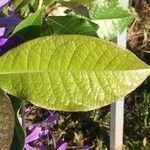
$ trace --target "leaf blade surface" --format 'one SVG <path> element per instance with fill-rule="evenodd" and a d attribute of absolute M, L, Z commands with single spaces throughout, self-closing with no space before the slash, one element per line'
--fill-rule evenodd
<path fill-rule="evenodd" d="M 0 59 L 0 87 L 4 89 L 10 94 L 26 99 L 35 104 L 42 107 L 55 110 L 70 111 L 85 111 L 95 109 L 111 103 L 115 101 L 119 98 L 123 97 L 133 90 L 143 82 L 150 73 L 150 67 L 141 61 L 129 51 L 123 49 L 112 43 L 92 37 L 75 35 L 60 35 L 58 36 L 49 36 L 33 40 L 21 45 L 4 55 Z"/>
<path fill-rule="evenodd" d="M 77 34 L 88 35 L 97 36 L 97 34 L 96 32 L 98 28 L 98 26 L 94 23 L 87 19 L 84 19 L 80 17 L 74 16 L 49 16 L 47 19 L 47 26 L 46 24 L 42 32 L 46 34 L 44 35 L 53 34 Z"/>
<path fill-rule="evenodd" d="M 110 40 L 117 36 L 121 34 L 126 27 L 133 21 L 134 17 L 134 16 L 129 10 L 122 7 L 117 0 L 95 0 L 89 7 L 89 15 L 92 21 L 98 25 L 99 25 L 99 28 L 97 32 L 98 36 L 101 38 Z"/>

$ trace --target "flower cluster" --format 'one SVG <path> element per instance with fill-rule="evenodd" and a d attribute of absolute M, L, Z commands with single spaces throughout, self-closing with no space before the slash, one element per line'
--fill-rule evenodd
<path fill-rule="evenodd" d="M 51 127 L 51 126 L 56 124 L 57 123 L 59 118 L 59 114 L 57 112 L 49 111 L 47 110 L 45 114 L 48 117 L 40 124 L 41 123 L 32 124 L 29 126 L 28 127 L 29 134 L 26 136 L 25 140 L 25 144 L 24 146 L 25 150 L 36 150 L 36 148 L 37 147 L 31 146 L 32 142 L 37 141 L 35 140 L 39 140 L 46 136 L 48 139 L 50 136 L 53 142 L 53 145 L 54 149 L 61 150 L 66 150 L 67 148 L 67 143 L 65 142 L 62 143 L 58 149 L 57 149 L 55 137 L 54 137 L 52 128 Z M 42 143 L 44 142 L 39 142 L 39 146 L 40 150 L 47 150 L 46 146 Z M 30 110 L 28 109 L 27 111 L 29 112 Z"/>

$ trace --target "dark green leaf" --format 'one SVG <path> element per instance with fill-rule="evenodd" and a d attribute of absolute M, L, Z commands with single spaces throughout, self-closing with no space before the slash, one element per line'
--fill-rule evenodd
<path fill-rule="evenodd" d="M 43 12 L 42 10 L 38 10 L 30 16 L 28 17 L 19 24 L 18 24 L 13 32 L 13 34 L 18 34 L 22 36 L 27 40 L 29 40 L 39 36 L 40 34 L 40 30 L 43 20 Z"/>
<path fill-rule="evenodd" d="M 47 25 L 45 25 L 43 31 L 42 31 L 44 35 L 53 34 L 77 34 L 90 35 L 97 36 L 97 34 L 96 32 L 98 28 L 98 26 L 90 21 L 90 20 L 82 18 L 81 18 L 74 16 L 51 16 L 47 18 Z"/>
<path fill-rule="evenodd" d="M 56 0 L 43 0 L 43 5 L 48 6 L 54 3 Z"/>
<path fill-rule="evenodd" d="M 15 127 L 13 139 L 11 147 L 11 150 L 23 150 L 24 146 L 24 142 L 25 136 L 22 126 L 20 124 L 18 119 L 19 115 L 20 108 L 22 107 L 22 101 L 19 99 L 13 96 L 9 95 L 9 97 L 11 101 L 14 111 L 15 115 Z"/>

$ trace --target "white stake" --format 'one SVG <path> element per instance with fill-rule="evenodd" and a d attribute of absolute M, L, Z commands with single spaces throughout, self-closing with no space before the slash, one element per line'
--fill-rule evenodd
<path fill-rule="evenodd" d="M 110 150 L 121 150 L 123 149 L 122 145 L 123 147 L 123 125 L 124 109 L 124 101 L 123 99 L 119 101 L 112 104 L 111 105 L 111 115 L 110 132 Z M 120 45 L 120 46 L 125 48 L 126 46 L 126 31 L 124 31 L 117 39 L 117 44 Z M 122 4 L 123 7 L 127 8 L 128 4 L 128 0 L 119 0 L 120 4 Z"/>

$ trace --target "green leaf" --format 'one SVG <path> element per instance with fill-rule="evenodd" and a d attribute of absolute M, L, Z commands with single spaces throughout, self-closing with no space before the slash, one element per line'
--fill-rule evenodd
<path fill-rule="evenodd" d="M 25 18 L 26 18 L 32 14 L 30 13 L 33 13 L 37 11 L 38 9 L 39 1 L 35 0 L 31 0 L 31 2 L 27 5 L 22 8 L 21 7 L 20 14 L 21 16 Z"/>
<path fill-rule="evenodd" d="M 14 0 L 11 2 L 13 9 L 14 11 L 15 9 L 18 5 L 19 5 L 20 1 L 21 0 Z"/>
<path fill-rule="evenodd" d="M 54 3 L 56 1 L 54 0 L 43 0 L 43 5 L 48 6 Z"/>
<path fill-rule="evenodd" d="M 94 1 L 95 0 L 64 0 L 64 1 L 72 3 L 75 3 L 79 5 L 88 5 Z M 62 0 L 60 0 L 60 1 L 61 1 Z"/>
<path fill-rule="evenodd" d="M 43 0 L 42 4 L 39 4 L 39 0 L 30 0 L 31 2 L 27 4 L 29 5 L 26 5 L 22 8 L 21 8 L 20 12 L 21 10 L 21 16 L 24 16 L 25 19 L 29 14 L 30 16 L 31 12 L 33 12 L 38 11 L 36 10 L 42 7 L 43 8 L 51 5 L 56 1 L 54 0 Z"/>
<path fill-rule="evenodd" d="M 134 17 L 129 10 L 125 9 L 119 4 L 117 0 L 95 0 L 89 7 L 89 15 L 90 17 L 93 22 L 99 25 L 99 29 L 98 29 L 97 33 L 100 38 L 107 39 L 111 39 L 115 37 L 121 33 L 133 20 Z"/>
<path fill-rule="evenodd" d="M 97 36 L 97 34 L 96 32 L 98 28 L 98 26 L 89 20 L 87 19 L 80 18 L 76 16 L 51 16 L 47 18 L 47 25 L 45 25 L 42 31 L 44 35 L 51 34 L 79 34 L 90 35 Z"/>
<path fill-rule="evenodd" d="M 0 149 L 3 150 L 9 150 L 11 145 L 14 132 L 14 112 L 10 101 L 8 97 L 5 93 L 5 92 L 0 89 Z"/>
<path fill-rule="evenodd" d="M 1 57 L 0 58 L 0 87 L 9 93 L 23 99 L 28 100 L 34 104 L 41 107 L 53 110 L 72 111 L 83 111 L 92 110 L 111 103 L 123 97 L 133 90 L 143 82 L 150 73 L 150 67 L 140 60 L 130 52 L 121 48 L 114 44 L 94 37 L 74 35 L 60 35 L 58 36 L 48 36 L 32 40 L 21 45 L 10 51 Z"/>
<path fill-rule="evenodd" d="M 13 5 L 14 5 L 14 8 L 15 12 L 19 11 L 21 9 L 25 6 L 31 3 L 32 0 L 25 0 L 19 1 L 21 0 L 16 0 Z"/>
<path fill-rule="evenodd" d="M 40 8 L 40 10 L 38 10 L 30 16 L 28 17 L 19 24 L 18 24 L 13 32 L 13 34 L 17 34 L 21 35 L 27 40 L 32 39 L 39 36 L 40 34 L 40 28 L 42 24 L 43 20 L 43 12 Z"/>
<path fill-rule="evenodd" d="M 24 146 L 25 133 L 24 132 L 22 127 L 19 122 L 18 118 L 19 116 L 19 112 L 22 106 L 22 104 L 23 102 L 19 99 L 13 96 L 9 95 L 9 97 L 11 101 L 14 111 L 15 115 L 15 127 L 13 139 L 11 146 L 11 150 L 23 150 Z"/>

